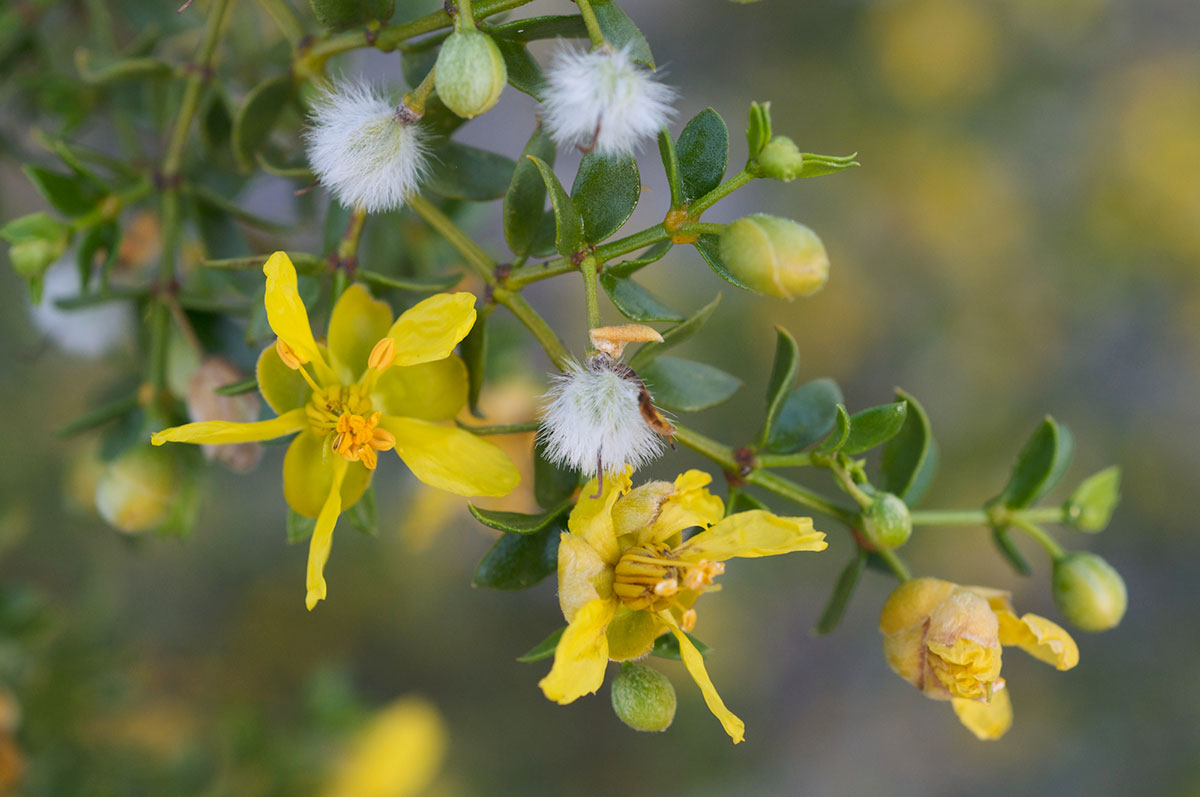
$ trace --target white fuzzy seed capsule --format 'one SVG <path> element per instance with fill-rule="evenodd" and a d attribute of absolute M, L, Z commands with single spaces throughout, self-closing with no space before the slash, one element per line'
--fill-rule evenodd
<path fill-rule="evenodd" d="M 422 131 L 416 123 L 419 117 L 406 107 L 393 105 L 375 88 L 359 83 L 340 83 L 319 96 L 313 105 L 305 138 L 310 163 L 320 182 L 328 188 L 342 205 L 375 213 L 396 209 L 415 191 L 427 164 Z"/>
<path fill-rule="evenodd" d="M 674 89 L 659 82 L 650 70 L 634 62 L 627 49 L 617 50 L 607 47 L 589 52 L 583 52 L 565 45 L 554 57 L 547 72 L 543 103 L 546 124 L 555 142 L 561 146 L 578 145 L 604 155 L 633 152 L 644 139 L 653 138 L 675 113 L 671 105 L 677 94 Z"/>
<path fill-rule="evenodd" d="M 641 382 L 624 374 L 626 368 L 607 355 L 601 354 L 590 358 L 584 366 L 571 362 L 549 391 L 539 434 L 545 443 L 548 460 L 576 470 L 589 477 L 597 475 L 598 471 L 616 472 L 627 464 L 637 469 L 647 464 L 662 452 L 662 440 L 646 421 L 639 406 Z"/>

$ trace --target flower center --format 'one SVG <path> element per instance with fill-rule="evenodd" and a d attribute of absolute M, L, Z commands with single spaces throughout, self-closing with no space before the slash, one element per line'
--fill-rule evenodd
<path fill-rule="evenodd" d="M 306 410 L 310 427 L 314 433 L 326 438 L 332 451 L 349 461 L 360 461 L 369 469 L 375 469 L 377 462 L 377 451 L 391 450 L 395 445 L 395 438 L 390 432 L 379 427 L 381 412 L 374 410 L 361 385 L 334 385 L 314 392 Z"/>
<path fill-rule="evenodd" d="M 1001 662 L 999 649 L 993 649 L 968 639 L 960 637 L 951 645 L 928 642 L 928 661 L 931 669 L 938 680 L 953 696 L 968 699 L 989 699 L 992 689 L 992 684 L 999 676 Z"/>
<path fill-rule="evenodd" d="M 703 559 L 692 561 L 681 559 L 664 543 L 653 543 L 632 548 L 625 552 L 616 565 L 613 590 L 625 605 L 633 610 L 650 610 L 656 612 L 674 607 L 681 610 L 684 630 L 689 630 L 695 624 L 695 611 L 689 607 L 697 596 L 714 583 L 714 578 L 724 572 L 724 564 Z"/>

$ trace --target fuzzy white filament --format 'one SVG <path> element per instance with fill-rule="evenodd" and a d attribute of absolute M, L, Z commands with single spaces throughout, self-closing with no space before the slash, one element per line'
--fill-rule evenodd
<path fill-rule="evenodd" d="M 557 464 L 575 469 L 589 477 L 597 475 L 599 465 L 606 472 L 618 471 L 628 464 L 637 469 L 653 460 L 662 451 L 662 440 L 644 419 L 639 408 L 639 386 L 615 371 L 613 361 L 604 355 L 591 358 L 586 365 L 571 363 L 548 392 L 539 435 L 546 446 L 546 457 Z"/>
<path fill-rule="evenodd" d="M 426 155 L 422 132 L 414 120 L 408 119 L 377 89 L 362 83 L 342 82 L 321 94 L 313 104 L 305 138 L 310 164 L 321 183 L 331 190 L 339 202 L 348 208 L 360 207 L 372 214 L 398 208 L 414 192 L 425 169 Z"/>
<path fill-rule="evenodd" d="M 554 57 L 546 74 L 546 86 L 543 101 L 546 123 L 555 142 L 562 146 L 580 145 L 605 155 L 633 152 L 643 140 L 655 136 L 674 114 L 671 104 L 677 95 L 674 89 L 658 81 L 652 71 L 632 61 L 628 48 L 617 50 L 606 47 L 590 52 L 581 51 L 565 44 Z"/>

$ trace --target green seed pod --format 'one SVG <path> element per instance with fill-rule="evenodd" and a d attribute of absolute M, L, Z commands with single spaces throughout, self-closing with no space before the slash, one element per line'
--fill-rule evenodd
<path fill-rule="evenodd" d="M 812 229 L 793 221 L 764 214 L 755 214 L 737 220 L 726 228 L 720 239 L 720 255 L 730 273 L 749 288 L 761 293 L 791 300 L 798 296 L 809 296 L 825 285 L 829 272 L 829 260 L 824 246 Z"/>
<path fill-rule="evenodd" d="M 632 729 L 640 731 L 665 731 L 672 723 L 676 709 L 676 693 L 669 679 L 657 670 L 640 664 L 624 663 L 619 674 L 613 681 L 611 689 L 613 709 L 618 718 Z"/>
<path fill-rule="evenodd" d="M 912 527 L 910 512 L 905 502 L 896 495 L 889 493 L 880 493 L 871 505 L 862 512 L 863 533 L 871 544 L 880 548 L 893 549 L 902 546 L 911 537 Z"/>
<path fill-rule="evenodd" d="M 799 176 L 804 164 L 804 159 L 794 142 L 790 138 L 783 136 L 776 136 L 764 147 L 757 159 L 758 168 L 757 172 L 763 177 L 784 181 L 791 181 Z"/>
<path fill-rule="evenodd" d="M 437 60 L 434 82 L 436 92 L 446 106 L 460 117 L 469 119 L 484 113 L 495 105 L 507 81 L 507 70 L 498 46 L 489 36 L 477 30 L 462 30 L 451 34 L 443 44 Z"/>
<path fill-rule="evenodd" d="M 1124 615 L 1127 605 L 1126 587 L 1120 574 L 1102 558 L 1090 552 L 1075 552 L 1067 555 L 1054 564 L 1052 582 L 1054 600 L 1066 619 L 1081 630 L 1096 632 L 1108 630 L 1117 626 Z"/>
<path fill-rule="evenodd" d="M 178 464 L 168 452 L 146 446 L 139 446 L 125 452 L 105 466 L 96 485 L 95 500 L 97 510 L 109 524 L 126 533 L 139 533 L 154 529 L 166 521 L 180 493 L 180 477 Z"/>

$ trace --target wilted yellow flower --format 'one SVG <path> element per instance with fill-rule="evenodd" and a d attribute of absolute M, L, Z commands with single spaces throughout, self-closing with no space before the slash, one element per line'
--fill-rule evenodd
<path fill-rule="evenodd" d="M 714 578 L 724 572 L 724 561 L 736 557 L 762 557 L 798 551 L 825 550 L 824 534 L 814 530 L 810 518 L 783 518 L 758 510 L 724 516 L 723 500 L 707 491 L 711 476 L 698 470 L 687 471 L 672 482 L 653 481 L 631 490 L 630 468 L 622 474 L 608 476 L 600 493 L 594 479 L 585 487 L 561 537 L 558 567 L 560 605 L 569 624 L 556 647 L 553 669 L 539 684 L 548 698 L 564 705 L 601 687 L 608 662 L 639 658 L 650 652 L 658 636 L 669 631 L 677 638 L 684 665 L 700 688 L 708 706 L 736 744 L 744 740 L 744 723 L 726 708 L 706 672 L 702 656 L 686 634 L 696 623 L 695 600 L 712 586 Z M 681 531 L 696 526 L 706 529 L 681 543 Z"/>
<path fill-rule="evenodd" d="M 922 578 L 908 581 L 895 590 L 883 607 L 880 622 L 886 660 L 895 672 L 935 700 L 950 700 L 961 722 L 980 739 L 999 739 L 1012 724 L 1012 709 L 1004 679 L 1000 677 L 1002 646 L 1017 646 L 1038 659 L 1065 671 L 1078 664 L 1078 648 L 1069 634 L 1055 623 L 1031 613 L 1017 618 L 1006 591 L 960 585 L 938 579 Z"/>
<path fill-rule="evenodd" d="M 379 712 L 362 731 L 324 791 L 325 797 L 405 797 L 425 793 L 439 770 L 445 755 L 448 734 L 441 716 L 433 705 L 423 699 L 409 697 L 397 700 Z"/>
<path fill-rule="evenodd" d="M 468 293 L 440 294 L 425 299 L 394 321 L 388 304 L 373 299 L 365 287 L 353 284 L 341 295 L 332 312 L 327 344 L 317 343 L 298 292 L 296 270 L 285 252 L 275 252 L 265 264 L 267 319 L 279 340 L 260 354 L 256 371 L 260 392 L 279 417 L 254 423 L 202 422 L 166 429 L 152 436 L 155 445 L 171 442 L 221 444 L 260 441 L 298 433 L 288 448 L 283 465 L 283 493 L 290 507 L 299 514 L 317 519 L 309 550 L 306 604 L 310 610 L 327 595 L 323 574 L 337 517 L 363 496 L 377 463 L 377 452 L 394 449 L 418 479 L 434 487 L 465 496 L 503 496 L 516 486 L 520 476 L 507 456 L 494 445 L 456 427 L 433 422 L 452 419 L 465 403 L 467 390 L 466 366 L 451 353 L 475 323 L 474 296 Z"/>

